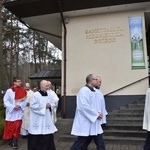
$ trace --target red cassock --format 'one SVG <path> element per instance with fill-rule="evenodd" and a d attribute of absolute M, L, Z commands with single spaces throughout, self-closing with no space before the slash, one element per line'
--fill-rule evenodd
<path fill-rule="evenodd" d="M 22 124 L 22 120 L 18 120 L 14 121 L 6 121 L 5 124 L 4 130 L 3 139 L 10 139 L 14 137 L 17 138 L 19 138 L 21 125 Z"/>

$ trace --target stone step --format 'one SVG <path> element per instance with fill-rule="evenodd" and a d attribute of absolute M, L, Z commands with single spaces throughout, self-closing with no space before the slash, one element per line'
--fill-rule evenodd
<path fill-rule="evenodd" d="M 129 108 L 125 107 L 122 109 L 119 110 L 127 110 L 132 111 L 136 110 L 134 111 L 138 110 L 142 110 L 143 112 L 144 108 L 145 107 L 140 108 L 142 107 L 139 108 L 139 107 L 130 108 L 129 106 Z"/>
<path fill-rule="evenodd" d="M 144 104 L 130 104 L 129 103 L 128 108 L 144 108 Z"/>
<path fill-rule="evenodd" d="M 138 120 L 143 120 L 143 119 L 142 115 L 141 117 L 134 117 L 132 116 L 128 117 L 124 117 L 118 116 L 120 117 L 116 116 L 111 116 L 107 117 L 107 120 L 122 120 L 120 121 L 128 120 L 132 120 L 130 121 L 135 120 L 135 121 Z"/>
<path fill-rule="evenodd" d="M 136 108 L 132 109 L 129 108 L 127 109 L 116 110 L 112 112 L 125 113 L 127 112 L 132 113 L 138 113 L 143 114 L 144 112 L 144 108 L 142 109 L 137 109 L 139 108 L 135 109 Z"/>
<path fill-rule="evenodd" d="M 124 117 L 122 118 L 127 117 L 138 117 L 143 118 L 143 113 L 141 114 L 142 113 L 137 113 L 123 112 L 118 113 L 114 112 L 111 112 L 110 114 L 109 112 L 107 118 L 114 117 Z"/>
<path fill-rule="evenodd" d="M 132 145 L 143 145 L 146 138 L 146 131 L 142 129 L 143 120 L 144 106 L 145 100 L 139 100 L 141 101 L 137 101 L 137 103 L 130 104 L 119 109 L 108 113 L 107 120 L 107 124 L 103 125 L 102 126 L 102 127 L 104 131 L 104 137 L 105 143 L 114 144 L 128 144 L 130 143 Z M 66 127 L 61 135 L 58 140 L 63 141 L 68 141 L 73 142 L 78 138 L 75 136 L 70 135 L 71 127 L 73 120 L 69 120 L 67 122 L 69 121 L 69 126 Z"/>
<path fill-rule="evenodd" d="M 138 105 L 132 104 L 128 106 L 124 106 L 120 107 L 120 110 L 124 110 L 124 109 L 126 110 L 130 109 L 128 110 L 144 110 L 144 105 L 140 105 L 142 104 Z"/>
<path fill-rule="evenodd" d="M 139 100 L 135 103 L 140 104 L 145 104 L 145 99 L 141 99 L 143 100 Z"/>
<path fill-rule="evenodd" d="M 125 106 L 121 106 L 120 108 L 126 108 L 124 109 L 129 108 L 144 108 L 144 105 L 146 104 L 142 103 L 137 104 L 139 103 L 132 103 L 134 104 L 129 104 Z"/>
<path fill-rule="evenodd" d="M 127 118 L 132 119 L 134 120 L 135 119 L 139 119 L 143 120 L 143 114 L 139 115 L 140 114 L 136 115 L 128 114 L 123 113 L 125 114 L 119 114 L 121 113 L 117 114 L 112 114 L 107 116 L 107 120 L 112 119 L 116 119 L 114 118 L 118 119 L 116 118 L 121 119 L 125 119 L 123 118 L 129 119 Z"/>
<path fill-rule="evenodd" d="M 141 131 L 142 129 L 142 123 L 130 124 L 131 123 L 125 124 L 118 124 L 120 123 L 115 124 L 111 124 L 107 123 L 106 125 L 103 125 L 103 129 L 106 130 L 110 130 L 114 129 L 119 130 L 134 130 Z"/>
<path fill-rule="evenodd" d="M 145 139 L 146 138 L 132 137 L 121 137 L 109 136 L 105 136 L 103 137 L 105 142 L 105 143 L 114 144 L 112 143 L 119 144 L 124 144 L 139 145 L 144 145 Z"/>
<path fill-rule="evenodd" d="M 118 124 L 116 123 L 123 124 L 130 124 L 128 123 L 133 124 L 137 124 L 138 123 L 142 124 L 143 122 L 143 118 L 139 118 L 135 117 L 137 118 L 133 117 L 135 118 L 131 117 L 122 118 L 124 117 L 120 118 L 122 117 L 110 117 L 107 119 L 107 123 L 112 124 Z"/>
<path fill-rule="evenodd" d="M 123 137 L 134 137 L 145 138 L 146 136 L 146 134 L 147 132 L 143 130 L 139 131 L 133 130 L 104 130 L 104 136 L 108 136 Z"/>

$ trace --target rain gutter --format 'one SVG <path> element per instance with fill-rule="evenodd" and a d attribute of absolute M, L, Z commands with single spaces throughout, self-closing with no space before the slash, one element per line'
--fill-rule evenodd
<path fill-rule="evenodd" d="M 63 41 L 64 43 L 63 44 L 64 48 L 63 46 L 64 54 L 64 60 L 63 58 L 64 62 L 64 67 L 63 74 L 64 72 L 63 79 L 63 102 L 62 106 L 63 104 L 62 113 L 62 117 L 65 118 L 66 118 L 66 60 L 67 62 L 66 57 L 66 44 L 67 30 L 64 18 L 64 14 L 63 16 L 61 1 L 60 0 L 56 0 L 58 4 L 59 9 L 62 22 L 64 30 L 64 37 Z"/>

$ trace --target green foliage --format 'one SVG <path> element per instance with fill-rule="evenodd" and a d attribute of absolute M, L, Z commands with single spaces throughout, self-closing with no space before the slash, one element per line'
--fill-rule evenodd
<path fill-rule="evenodd" d="M 1 139 L 3 134 L 4 128 L 5 119 L 3 118 L 1 118 L 0 121 L 0 139 Z"/>
<path fill-rule="evenodd" d="M 2 100 L 0 100 L 0 140 L 2 137 L 4 128 L 5 118 L 4 120 L 5 116 L 5 108 L 4 108 Z"/>
<path fill-rule="evenodd" d="M 1 22 L 2 26 L 0 30 L 2 30 L 2 34 L 0 40 L 1 44 L 0 59 L 2 63 L 0 63 L 1 74 L 0 75 L 0 91 L 6 91 L 6 90 L 12 83 L 12 77 L 15 76 L 19 76 L 24 79 L 23 83 L 27 81 L 29 76 L 38 72 L 42 70 L 49 70 L 60 69 L 61 67 L 61 59 L 60 57 L 61 51 L 58 49 L 51 43 L 38 33 L 27 27 L 25 25 L 23 22 L 21 23 L 16 16 L 13 15 L 13 14 L 3 7 L 2 6 L 1 17 Z M 30 65 L 32 62 L 32 66 Z"/>

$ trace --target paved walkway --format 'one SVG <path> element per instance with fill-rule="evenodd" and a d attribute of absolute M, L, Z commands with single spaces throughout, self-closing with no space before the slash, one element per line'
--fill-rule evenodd
<path fill-rule="evenodd" d="M 63 134 L 64 132 L 65 134 L 67 130 L 70 130 L 70 125 L 69 127 L 70 121 L 68 125 L 67 121 L 64 121 L 67 119 L 63 119 L 59 118 L 57 123 L 56 125 L 59 131 L 56 133 L 55 134 L 55 140 L 56 150 L 70 150 L 70 148 L 73 143 L 74 142 L 67 141 L 69 142 L 65 142 L 59 141 L 59 136 Z M 127 144 L 129 145 L 119 144 L 106 144 L 106 150 L 142 150 L 142 145 L 133 145 Z M 27 139 L 25 138 L 21 138 L 21 136 L 18 142 L 18 148 L 19 146 L 18 150 L 27 150 Z M 0 150 L 12 150 L 13 148 L 8 146 L 6 143 L 1 145 L 0 146 Z M 93 143 L 92 142 L 89 146 L 89 150 L 96 150 L 95 144 Z"/>

